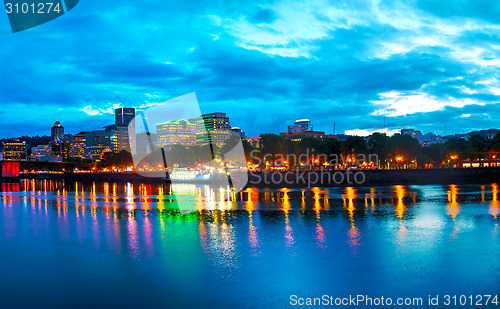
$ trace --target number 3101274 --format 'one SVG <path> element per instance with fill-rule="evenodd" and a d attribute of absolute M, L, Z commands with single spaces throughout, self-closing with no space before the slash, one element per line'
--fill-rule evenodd
<path fill-rule="evenodd" d="M 31 4 L 25 3 L 6 3 L 6 12 L 9 14 L 13 13 L 16 14 L 22 13 L 25 14 L 42 14 L 55 13 L 60 14 L 62 11 L 59 3 L 36 3 L 38 4 L 32 3 Z"/>

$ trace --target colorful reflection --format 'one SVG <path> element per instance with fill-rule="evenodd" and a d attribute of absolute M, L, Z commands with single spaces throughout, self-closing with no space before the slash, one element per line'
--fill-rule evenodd
<path fill-rule="evenodd" d="M 253 214 L 256 209 L 255 205 L 252 199 L 251 198 L 252 194 L 251 193 L 255 190 L 251 188 L 247 189 L 247 190 L 249 198 L 245 204 L 245 208 L 248 214 L 249 220 L 249 230 L 248 234 L 250 246 L 253 250 L 254 249 L 258 247 L 258 243 L 257 228 L 254 226 L 253 221 Z"/>
<path fill-rule="evenodd" d="M 35 221 L 49 222 L 49 218 L 56 220 L 60 239 L 68 239 L 73 231 L 79 240 L 92 239 L 94 247 L 101 249 L 106 245 L 118 251 L 125 250 L 134 260 L 155 254 L 155 232 L 160 234 L 161 241 L 168 241 L 171 232 L 170 226 L 191 220 L 196 221 L 196 237 L 202 252 L 223 256 L 233 261 L 237 259 L 238 235 L 245 240 L 245 245 L 254 254 L 261 254 L 263 239 L 262 218 L 282 224 L 280 236 L 287 249 L 296 249 L 302 239 L 302 234 L 298 237 L 301 224 L 311 224 L 315 234 L 309 240 L 322 250 L 330 249 L 327 240 L 332 239 L 328 232 L 332 233 L 331 218 L 342 209 L 338 204 L 342 198 L 344 218 L 349 224 L 345 238 L 350 247 L 361 247 L 361 232 L 364 227 L 359 225 L 360 218 L 382 218 L 399 224 L 399 231 L 392 236 L 399 245 L 404 244 L 411 235 L 407 228 L 412 219 L 413 210 L 405 205 L 410 199 L 416 202 L 417 191 L 410 187 L 398 186 L 383 188 L 357 188 L 327 189 L 317 188 L 293 190 L 283 188 L 279 190 L 248 188 L 237 194 L 229 188 L 214 188 L 207 186 L 183 185 L 171 187 L 162 184 L 114 183 L 74 183 L 70 185 L 46 180 L 25 180 L 12 184 L 3 184 L 2 202 L 4 215 L 16 210 L 19 202 L 23 204 Z M 460 212 L 459 197 L 460 191 L 458 185 L 449 185 L 447 189 L 446 213 L 455 221 Z M 499 213 L 498 184 L 490 184 L 491 192 L 489 211 L 483 208 L 483 215 L 489 214 L 496 220 Z M 181 213 L 177 205 L 180 200 L 194 204 L 194 212 Z M 489 199 L 487 187 L 483 186 L 475 198 L 478 202 Z M 243 233 L 234 227 L 243 214 L 248 220 Z M 15 234 L 10 227 L 11 237 Z"/>
<path fill-rule="evenodd" d="M 288 248 L 292 247 L 295 242 L 293 234 L 293 230 L 290 224 L 289 213 L 291 209 L 291 205 L 290 200 L 288 193 L 290 192 L 290 190 L 286 188 L 284 188 L 280 190 L 283 194 L 282 204 L 281 208 L 285 216 L 285 243 Z"/>
<path fill-rule="evenodd" d="M 492 218 L 497 219 L 500 211 L 499 209 L 498 192 L 498 184 L 494 183 L 492 184 L 491 185 L 492 197 L 492 201 L 490 202 L 489 213 L 494 217 Z"/>
<path fill-rule="evenodd" d="M 399 220 L 400 227 L 398 232 L 398 236 L 399 244 L 401 245 L 405 245 L 404 240 L 407 233 L 407 230 L 404 223 L 403 218 L 406 208 L 404 204 L 404 198 L 406 195 L 406 189 L 405 187 L 401 185 L 397 185 L 396 187 L 395 185 L 395 192 L 397 200 L 396 211 L 397 216 Z"/>
<path fill-rule="evenodd" d="M 360 237 L 360 233 L 359 229 L 355 225 L 354 213 L 355 209 L 354 201 L 357 197 L 356 193 L 356 189 L 352 187 L 346 187 L 344 194 L 344 207 L 346 207 L 348 212 L 351 227 L 348 233 L 348 242 L 351 247 L 356 247 L 359 245 Z M 345 202 L 347 198 L 347 203 Z"/>
<path fill-rule="evenodd" d="M 449 190 L 447 192 L 448 203 L 447 204 L 447 213 L 454 219 L 456 218 L 460 211 L 460 206 L 458 202 L 457 201 L 457 196 L 459 191 L 458 186 L 453 184 L 449 186 Z M 481 198 L 484 200 L 484 197 Z"/>
<path fill-rule="evenodd" d="M 321 194 L 321 189 L 317 187 L 315 187 L 310 190 L 313 192 L 313 210 L 315 211 L 317 224 L 315 232 L 316 236 L 315 236 L 318 247 L 325 249 L 327 247 L 325 231 L 322 225 L 321 224 L 321 202 L 320 204 L 321 197 L 320 192 Z"/>

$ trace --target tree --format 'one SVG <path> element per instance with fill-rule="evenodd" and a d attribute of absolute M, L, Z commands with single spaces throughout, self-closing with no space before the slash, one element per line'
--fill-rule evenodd
<path fill-rule="evenodd" d="M 421 148 L 420 144 L 418 140 L 409 135 L 403 134 L 392 135 L 387 144 L 387 152 L 388 156 L 397 162 L 401 162 L 403 163 L 407 162 L 411 162 L 416 159 L 419 154 Z"/>
<path fill-rule="evenodd" d="M 387 155 L 386 154 L 386 149 L 389 138 L 385 133 L 381 133 L 377 132 L 372 134 L 369 138 L 368 142 L 368 146 L 370 154 L 374 154 L 378 156 L 379 161 L 379 165 L 385 165 Z"/>
<path fill-rule="evenodd" d="M 252 144 L 245 140 L 242 140 L 242 143 L 245 154 L 246 161 L 254 161 L 250 154 L 256 149 Z"/>
<path fill-rule="evenodd" d="M 498 132 L 497 132 L 493 138 L 493 139 L 490 140 L 489 147 L 490 151 L 495 152 L 499 152 L 500 150 L 500 131 Z"/>
<path fill-rule="evenodd" d="M 284 158 L 285 154 L 286 146 L 285 139 L 280 136 L 273 134 L 262 134 L 260 142 L 262 146 L 262 151 L 261 155 L 263 160 L 262 161 L 265 165 L 265 160 L 270 157 L 271 158 L 273 167 L 275 166 L 275 161 L 276 155 L 281 154 Z"/>
<path fill-rule="evenodd" d="M 479 135 L 472 135 L 469 139 L 469 147 L 473 158 L 478 159 L 484 158 L 486 152 L 488 147 L 488 143 L 486 139 L 483 136 Z"/>
<path fill-rule="evenodd" d="M 323 140 L 326 148 L 326 154 L 329 156 L 333 154 L 338 155 L 340 155 L 341 151 L 341 143 L 338 139 L 332 138 L 326 138 Z"/>
<path fill-rule="evenodd" d="M 441 143 L 439 144 L 433 144 L 428 147 L 423 147 L 420 154 L 417 158 L 418 163 L 419 165 L 430 164 L 437 167 L 440 166 L 443 160 L 441 155 L 442 151 L 444 145 Z"/>
<path fill-rule="evenodd" d="M 364 138 L 359 136 L 349 136 L 341 143 L 342 147 L 341 147 L 343 155 L 358 154 L 367 154 L 368 152 L 368 147 L 366 142 Z"/>
<path fill-rule="evenodd" d="M 218 148 L 214 145 L 211 146 L 207 144 L 208 145 L 203 145 L 201 146 L 199 145 L 191 147 L 191 150 L 194 156 L 196 162 L 200 164 L 205 164 L 210 162 L 214 160 L 215 158 L 215 154 L 218 153 Z"/>
<path fill-rule="evenodd" d="M 127 151 L 123 150 L 117 153 L 113 152 L 108 152 L 104 153 L 103 158 L 97 163 L 97 167 L 100 168 L 104 168 L 115 167 L 121 169 L 127 168 L 128 167 L 133 166 L 133 162 L 131 154 Z"/>
<path fill-rule="evenodd" d="M 167 162 L 171 164 L 177 164 L 180 166 L 190 165 L 196 162 L 195 156 L 193 151 L 181 145 L 177 144 L 171 147 L 166 153 Z M 172 166 L 168 166 L 168 168 L 173 168 Z"/>
<path fill-rule="evenodd" d="M 453 138 L 448 139 L 444 144 L 442 155 L 442 159 L 444 159 L 450 156 L 451 155 L 457 155 L 460 160 L 467 159 L 469 156 L 469 143 L 464 139 L 459 138 L 455 137 L 451 137 Z"/>

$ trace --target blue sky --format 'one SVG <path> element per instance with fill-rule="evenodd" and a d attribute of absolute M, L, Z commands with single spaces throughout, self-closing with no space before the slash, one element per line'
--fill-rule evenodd
<path fill-rule="evenodd" d="M 53 21 L 29 30 L 12 34 L 6 14 L 0 14 L 0 93 L 1 137 L 16 136 L 23 134 L 50 134 L 50 127 L 58 118 L 68 133 L 97 129 L 113 122 L 112 108 L 120 106 L 142 107 L 196 91 L 202 112 L 222 111 L 228 114 L 232 125 L 241 127 L 249 135 L 284 132 L 295 119 L 310 118 L 315 129 L 332 133 L 335 120 L 338 132 L 365 134 L 382 129 L 385 115 L 388 133 L 408 126 L 442 135 L 446 123 L 447 133 L 461 133 L 477 129 L 498 128 L 500 81 L 498 69 L 500 62 L 500 1 L 442 1 L 226 1 L 82 1 L 69 13 Z"/>

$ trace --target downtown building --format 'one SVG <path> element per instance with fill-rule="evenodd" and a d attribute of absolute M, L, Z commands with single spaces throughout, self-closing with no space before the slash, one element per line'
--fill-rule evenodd
<path fill-rule="evenodd" d="M 307 137 L 318 138 L 322 139 L 328 137 L 330 137 L 325 134 L 325 132 L 317 131 L 313 131 L 307 130 L 309 131 L 300 131 L 291 133 L 287 132 L 281 133 L 279 135 L 285 139 L 295 142 L 300 142 L 303 138 Z"/>
<path fill-rule="evenodd" d="M 55 141 L 57 140 L 64 135 L 64 128 L 58 120 L 56 120 L 56 121 L 52 127 L 51 128 L 51 141 Z"/>
<path fill-rule="evenodd" d="M 134 119 L 136 115 L 135 108 L 120 107 L 120 108 L 115 109 L 115 124 L 104 128 L 108 131 L 114 131 L 116 139 L 115 143 L 116 143 L 113 151 L 119 152 L 123 150 L 130 152 L 134 148 L 134 137 L 129 136 L 128 126 Z"/>
<path fill-rule="evenodd" d="M 311 121 L 308 119 L 300 119 L 295 121 L 294 125 L 289 125 L 288 128 L 288 133 L 294 133 L 304 131 L 311 131 L 312 129 Z"/>
<path fill-rule="evenodd" d="M 232 133 L 231 128 L 229 124 L 229 117 L 225 113 L 215 112 L 217 113 L 212 113 L 201 115 L 201 117 L 190 119 L 189 122 L 196 124 L 196 145 L 202 146 L 212 144 L 218 147 L 222 147 L 225 141 L 231 137 Z"/>
<path fill-rule="evenodd" d="M 85 157 L 93 161 L 101 159 L 104 153 L 109 152 L 116 151 L 116 144 L 117 146 L 116 137 L 116 133 L 112 130 L 95 130 L 85 134 Z"/>
<path fill-rule="evenodd" d="M 69 158 L 70 154 L 70 139 L 71 135 L 67 134 L 69 135 L 58 136 L 60 137 L 56 140 L 51 142 L 52 154 L 53 156 L 58 158 L 57 161 L 65 161 Z"/>
<path fill-rule="evenodd" d="M 186 147 L 196 146 L 197 130 L 197 125 L 186 120 L 178 120 L 156 125 L 156 144 L 158 147 L 162 147 L 168 150 L 174 145 L 180 145 Z"/>
<path fill-rule="evenodd" d="M 232 127 L 231 130 L 232 135 L 238 136 L 242 139 L 246 139 L 246 136 L 244 131 L 242 131 L 242 129 L 238 127 Z"/>
<path fill-rule="evenodd" d="M 51 140 L 48 145 L 51 150 L 51 157 L 45 157 L 44 160 L 49 161 L 64 161 L 68 159 L 70 155 L 70 135 L 64 133 L 64 128 L 60 122 L 57 120 L 51 128 Z"/>
<path fill-rule="evenodd" d="M 31 160 L 36 161 L 54 161 L 54 157 L 52 155 L 52 150 L 51 146 L 47 145 L 39 145 L 31 148 Z"/>
<path fill-rule="evenodd" d="M 26 160 L 27 156 L 26 154 L 27 148 L 26 142 L 19 139 L 10 139 L 8 140 L 7 140 L 2 143 L 3 153 L 3 160 L 8 161 L 22 161 Z"/>
<path fill-rule="evenodd" d="M 288 132 L 279 133 L 281 134 L 279 135 L 285 139 L 295 142 L 298 142 L 307 137 L 318 138 L 322 139 L 329 137 L 334 138 L 338 138 L 333 135 L 326 135 L 325 132 L 319 131 L 313 131 L 311 121 L 308 119 L 300 119 L 295 121 L 294 125 L 288 126 Z"/>
<path fill-rule="evenodd" d="M 120 108 L 115 109 L 115 125 L 120 126 L 128 126 L 131 121 L 135 118 L 135 108 L 120 107 Z"/>
<path fill-rule="evenodd" d="M 129 136 L 128 127 L 135 117 L 135 108 L 120 107 L 120 108 L 115 109 L 115 123 L 104 127 L 104 130 L 96 130 L 89 132 L 82 132 L 77 135 L 82 135 L 75 143 L 74 152 L 80 154 L 84 151 L 84 157 L 93 161 L 100 160 L 105 152 L 119 152 L 123 150 L 130 152 L 132 147 L 131 143 L 131 139 Z"/>
<path fill-rule="evenodd" d="M 70 147 L 70 156 L 76 158 L 85 159 L 86 157 L 86 134 L 90 132 L 80 132 L 76 134 L 71 136 L 69 141 Z"/>

